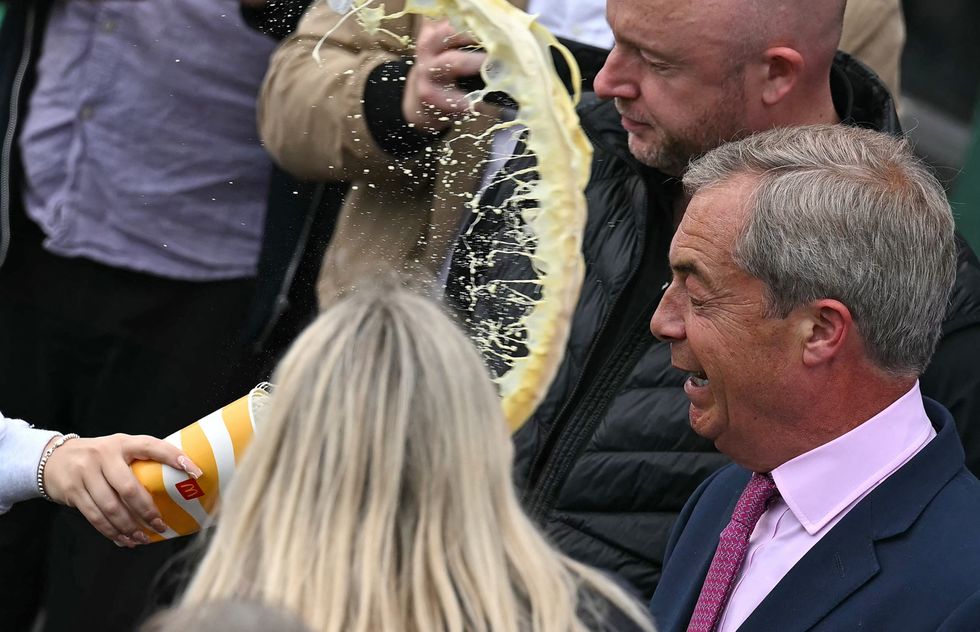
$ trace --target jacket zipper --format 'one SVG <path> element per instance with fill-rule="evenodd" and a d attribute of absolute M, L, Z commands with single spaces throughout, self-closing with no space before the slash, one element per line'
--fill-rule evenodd
<path fill-rule="evenodd" d="M 592 397 L 585 396 L 575 409 L 575 415 L 570 415 L 568 419 L 576 422 L 566 426 L 559 438 L 566 435 L 572 439 L 564 442 L 557 440 L 546 462 L 550 466 L 544 479 L 536 482 L 532 499 L 528 511 L 540 521 L 544 520 L 554 503 L 561 486 L 575 462 L 575 457 L 583 451 L 593 435 L 596 425 L 602 421 L 603 403 L 609 403 L 618 393 L 612 392 L 612 388 L 623 383 L 629 376 L 648 346 L 641 343 L 648 342 L 649 330 L 645 320 L 633 324 L 633 329 L 621 341 L 616 351 L 608 358 L 605 366 L 619 367 L 619 370 L 611 370 L 603 373 L 604 378 L 596 382 L 590 392 L 606 393 L 606 396 Z"/>
<path fill-rule="evenodd" d="M 4 263 L 8 253 L 11 238 L 10 231 L 11 226 L 10 217 L 10 198 L 11 160 L 18 121 L 20 92 L 30 62 L 33 39 L 34 24 L 37 10 L 33 3 L 28 2 L 22 55 L 12 87 L 10 101 L 10 114 L 0 157 L 0 216 L 0 267 Z"/>
<path fill-rule="evenodd" d="M 549 431 L 542 449 L 534 458 L 529 469 L 530 487 L 524 492 L 523 501 L 529 515 L 540 520 L 545 516 L 538 514 L 542 509 L 542 483 L 539 479 L 541 467 L 549 462 L 557 446 L 558 440 L 563 433 L 563 423 L 584 380 L 586 369 L 594 357 L 599 342 L 606 330 L 610 321 L 623 300 L 624 290 L 616 299 L 603 320 L 591 344 L 581 371 L 566 401 L 555 418 L 556 422 Z M 631 161 L 624 161 L 639 179 L 644 190 L 646 199 L 649 199 L 649 192 L 641 171 Z M 635 259 L 628 278 L 624 287 L 628 287 L 638 271 L 642 258 L 642 251 Z M 598 144 L 598 140 L 589 129 L 582 127 L 593 144 Z M 645 242 L 643 248 L 648 247 Z"/>

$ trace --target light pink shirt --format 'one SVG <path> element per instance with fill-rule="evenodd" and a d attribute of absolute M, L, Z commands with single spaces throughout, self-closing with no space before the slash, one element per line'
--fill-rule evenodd
<path fill-rule="evenodd" d="M 919 387 L 917 382 L 911 390 L 880 413 L 843 436 L 795 458 L 772 471 L 780 496 L 761 517 L 750 538 L 746 559 L 718 628 L 718 632 L 735 632 L 793 566 L 862 499 L 921 450 L 937 434 L 925 412 Z"/>

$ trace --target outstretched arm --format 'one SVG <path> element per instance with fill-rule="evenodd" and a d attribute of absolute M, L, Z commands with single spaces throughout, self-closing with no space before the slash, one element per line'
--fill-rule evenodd
<path fill-rule="evenodd" d="M 132 547 L 149 541 L 139 528 L 142 522 L 161 532 L 167 529 L 150 495 L 134 476 L 129 466 L 134 460 L 152 460 L 172 466 L 196 477 L 202 472 L 183 452 L 165 441 L 151 437 L 118 434 L 105 437 L 67 440 L 48 455 L 41 477 L 44 489 L 51 500 L 77 509 L 101 533 L 121 546 Z M 42 456 L 62 437 L 58 433 L 30 428 L 25 422 L 0 417 L 0 511 L 5 511 L 15 502 L 39 496 L 38 471 Z"/>

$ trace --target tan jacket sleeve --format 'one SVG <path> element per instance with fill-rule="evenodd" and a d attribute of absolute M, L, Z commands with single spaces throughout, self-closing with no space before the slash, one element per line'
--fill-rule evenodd
<path fill-rule="evenodd" d="M 374 141 L 363 116 L 363 97 L 368 76 L 380 64 L 401 58 L 406 51 L 398 37 L 384 33 L 369 35 L 354 17 L 344 20 L 323 2 L 316 2 L 305 14 L 294 33 L 285 40 L 274 53 L 259 97 L 258 112 L 259 129 L 267 150 L 284 169 L 301 178 L 325 181 L 355 180 L 368 169 L 382 168 L 392 160 Z M 414 35 L 416 21 L 412 16 L 384 21 L 383 28 L 398 36 Z M 384 3 L 388 14 L 402 9 L 403 0 L 395 0 Z M 320 63 L 312 56 L 319 39 L 335 28 L 320 48 Z"/>
<path fill-rule="evenodd" d="M 906 36 L 905 23 L 900 0 L 848 0 L 844 20 L 843 32 L 839 48 L 859 59 L 874 70 L 887 86 L 892 95 L 897 99 L 900 95 L 900 64 Z"/>

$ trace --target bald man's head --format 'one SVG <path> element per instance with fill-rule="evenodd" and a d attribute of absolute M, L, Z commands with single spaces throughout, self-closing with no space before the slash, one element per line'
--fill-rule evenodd
<path fill-rule="evenodd" d="M 816 0 L 804 3 L 794 0 L 726 0 L 738 7 L 737 11 L 744 19 L 733 20 L 731 26 L 743 43 L 740 55 L 756 56 L 773 47 L 788 47 L 797 50 L 804 56 L 811 67 L 819 67 L 821 73 L 828 70 L 840 41 L 846 0 Z M 696 3 L 702 0 L 691 0 Z"/>
<path fill-rule="evenodd" d="M 594 84 L 598 96 L 615 99 L 629 137 L 631 151 L 641 162 L 679 176 L 690 159 L 719 145 L 771 127 L 836 121 L 829 89 L 830 68 L 840 37 L 845 0 L 815 0 L 805 3 L 795 0 L 607 0 L 607 16 L 617 43 Z"/>

